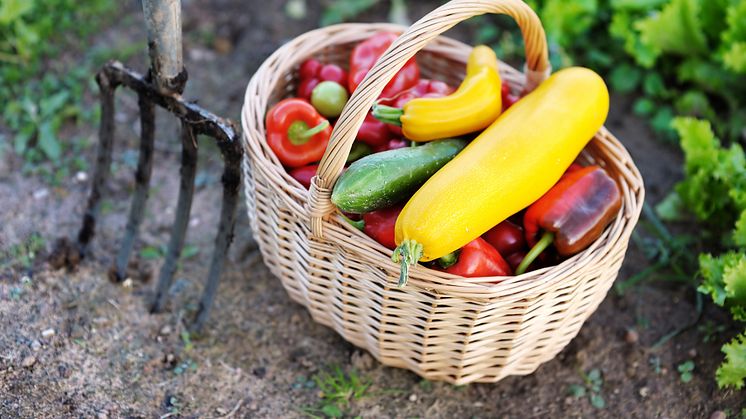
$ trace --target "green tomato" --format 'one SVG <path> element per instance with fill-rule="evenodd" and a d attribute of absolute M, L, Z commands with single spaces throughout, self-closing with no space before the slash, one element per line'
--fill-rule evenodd
<path fill-rule="evenodd" d="M 313 89 L 311 97 L 311 102 L 320 114 L 328 118 L 338 117 L 341 113 L 348 99 L 348 94 L 345 88 L 338 83 L 331 81 L 323 81 Z"/>

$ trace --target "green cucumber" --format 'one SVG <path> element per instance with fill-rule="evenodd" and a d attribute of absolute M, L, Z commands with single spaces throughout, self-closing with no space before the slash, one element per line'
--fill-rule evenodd
<path fill-rule="evenodd" d="M 359 214 L 393 206 L 411 197 L 429 178 L 462 150 L 467 144 L 467 140 L 457 139 L 447 139 L 445 140 L 433 141 L 417 147 L 407 147 L 373 154 L 356 161 L 340 176 L 333 189 L 331 200 L 340 209 L 345 212 Z"/>

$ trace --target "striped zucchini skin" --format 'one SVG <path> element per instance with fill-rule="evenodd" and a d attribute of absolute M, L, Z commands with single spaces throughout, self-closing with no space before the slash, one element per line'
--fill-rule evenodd
<path fill-rule="evenodd" d="M 432 142 L 416 147 L 409 147 L 373 154 L 356 161 L 350 165 L 346 172 L 342 174 L 333 188 L 331 200 L 341 210 L 348 213 L 360 214 L 393 206 L 407 199 L 436 172 L 459 153 L 467 144 L 466 140 L 458 139 L 446 139 Z"/>

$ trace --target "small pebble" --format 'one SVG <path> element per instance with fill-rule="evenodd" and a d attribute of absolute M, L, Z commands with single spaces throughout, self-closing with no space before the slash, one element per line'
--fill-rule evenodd
<path fill-rule="evenodd" d="M 29 355 L 22 360 L 22 364 L 21 365 L 26 368 L 29 368 L 33 366 L 37 361 L 35 357 L 30 355 Z"/>
<path fill-rule="evenodd" d="M 45 330 L 41 332 L 42 337 L 47 338 L 48 338 L 55 335 L 55 330 L 51 328 Z"/>
<path fill-rule="evenodd" d="M 49 194 L 49 190 L 45 188 L 38 190 L 33 193 L 33 198 L 37 200 L 40 200 L 48 196 Z"/>
<path fill-rule="evenodd" d="M 170 325 L 166 324 L 160 329 L 159 334 L 163 336 L 166 336 L 171 334 L 172 333 L 172 329 Z"/>
<path fill-rule="evenodd" d="M 122 282 L 122 286 L 125 288 L 132 288 L 133 286 L 133 281 L 131 278 L 127 278 Z"/>
<path fill-rule="evenodd" d="M 713 412 L 711 416 L 710 415 L 710 419 L 726 419 L 727 417 L 726 413 L 722 411 L 717 411 Z"/>
<path fill-rule="evenodd" d="M 98 412 L 97 417 L 97 419 L 108 419 L 108 412 L 104 411 L 100 411 L 102 412 Z"/>
<path fill-rule="evenodd" d="M 646 398 L 649 394 L 649 388 L 645 386 L 639 389 L 639 394 L 642 398 Z"/>
<path fill-rule="evenodd" d="M 689 357 L 694 358 L 697 356 L 697 350 L 694 348 L 693 348 L 688 351 L 688 353 Z"/>
<path fill-rule="evenodd" d="M 411 394 L 408 399 L 411 402 L 416 402 L 417 400 L 417 395 L 415 394 Z"/>
<path fill-rule="evenodd" d="M 628 329 L 625 335 L 625 341 L 630 344 L 634 344 L 638 342 L 639 340 L 639 335 L 637 331 L 633 329 Z"/>
<path fill-rule="evenodd" d="M 473 406 L 477 408 L 480 408 L 484 406 L 484 404 L 485 403 L 481 402 L 478 401 L 474 403 Z"/>
<path fill-rule="evenodd" d="M 88 178 L 88 176 L 86 172 L 80 171 L 75 174 L 75 180 L 78 182 L 85 182 Z"/>
<path fill-rule="evenodd" d="M 225 415 L 229 412 L 226 409 L 219 407 L 216 408 L 216 413 L 220 415 Z"/>
<path fill-rule="evenodd" d="M 33 351 L 37 351 L 42 348 L 40 347 L 42 346 L 40 342 L 38 340 L 34 340 L 31 344 L 30 346 Z"/>

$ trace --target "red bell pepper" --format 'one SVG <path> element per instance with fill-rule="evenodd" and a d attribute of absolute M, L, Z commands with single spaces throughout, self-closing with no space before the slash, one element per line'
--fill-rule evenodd
<path fill-rule="evenodd" d="M 377 153 L 378 152 L 397 149 L 407 147 L 409 147 L 411 143 L 409 141 L 399 138 L 395 138 L 390 140 L 385 144 L 381 146 L 373 148 L 373 152 Z"/>
<path fill-rule="evenodd" d="M 512 94 L 509 86 L 507 83 L 503 82 L 501 87 L 501 91 L 502 109 L 503 112 L 513 105 L 515 103 L 521 99 L 521 97 L 516 95 Z"/>
<path fill-rule="evenodd" d="M 302 99 L 292 98 L 280 101 L 266 115 L 267 143 L 282 163 L 286 166 L 294 168 L 310 164 L 320 160 L 328 144 L 332 129 L 328 121 L 316 111 L 310 103 Z"/>
<path fill-rule="evenodd" d="M 465 277 L 511 276 L 511 268 L 498 251 L 483 239 L 479 237 L 470 242 L 458 251 L 457 261 L 451 265 L 445 268 L 445 272 Z M 453 254 L 445 256 L 452 256 Z"/>
<path fill-rule="evenodd" d="M 430 97 L 435 98 L 447 96 L 454 92 L 454 88 L 441 81 L 425 79 L 421 79 L 416 85 L 406 90 L 401 92 L 392 98 L 385 98 L 378 101 L 378 103 L 384 105 L 402 109 L 404 105 L 413 99 L 420 98 L 426 98 Z M 391 124 L 385 124 L 381 122 L 392 134 L 399 136 L 403 135 L 401 127 Z"/>
<path fill-rule="evenodd" d="M 489 244 L 496 248 L 501 255 L 508 255 L 525 250 L 526 244 L 522 228 L 508 220 L 505 220 L 491 229 L 482 236 Z"/>
<path fill-rule="evenodd" d="M 322 81 L 333 81 L 338 83 L 344 87 L 349 91 L 348 84 L 348 75 L 342 68 L 334 64 L 328 64 L 324 65 L 316 59 L 308 59 L 301 64 L 299 72 L 299 84 L 297 90 L 297 96 L 310 101 L 313 89 Z"/>
<path fill-rule="evenodd" d="M 303 186 L 307 189 L 310 189 L 311 179 L 316 175 L 319 165 L 309 165 L 307 166 L 299 167 L 291 170 L 288 174 L 295 179 Z"/>
<path fill-rule="evenodd" d="M 615 217 L 621 206 L 621 193 L 615 181 L 600 166 L 588 166 L 565 174 L 556 185 L 529 207 L 524 216 L 524 224 L 526 239 L 532 248 L 516 271 L 517 274 L 523 273 L 529 264 L 552 243 L 560 255 L 566 257 L 579 252 L 587 247 L 600 236 L 605 228 Z M 538 239 L 539 233 L 542 229 L 546 232 Z"/>
<path fill-rule="evenodd" d="M 375 63 L 391 44 L 398 38 L 397 34 L 390 32 L 381 32 L 376 34 L 356 45 L 351 54 L 350 61 L 350 69 L 348 85 L 350 92 L 354 92 Z M 379 97 L 392 97 L 398 93 L 407 89 L 415 85 L 419 80 L 419 68 L 414 58 L 410 59 L 386 86 Z"/>
<path fill-rule="evenodd" d="M 391 133 L 388 128 L 388 125 L 374 118 L 370 112 L 369 112 L 359 130 L 356 138 L 357 140 L 367 144 L 374 148 L 387 145 L 391 138 Z"/>
<path fill-rule="evenodd" d="M 404 206 L 398 206 L 390 208 L 373 211 L 363 214 L 361 220 L 357 221 L 348 220 L 352 225 L 361 230 L 367 235 L 385 247 L 392 250 L 396 248 L 395 237 L 395 225 L 398 217 Z"/>

